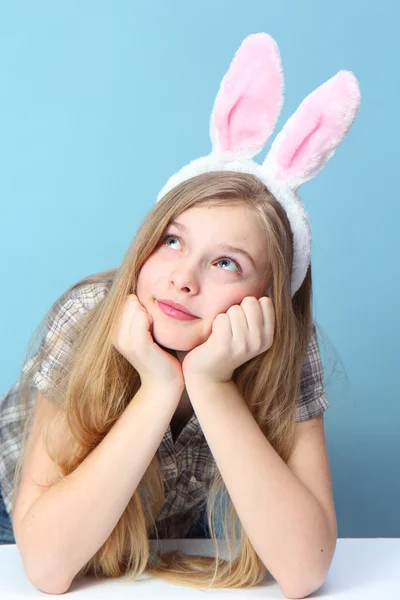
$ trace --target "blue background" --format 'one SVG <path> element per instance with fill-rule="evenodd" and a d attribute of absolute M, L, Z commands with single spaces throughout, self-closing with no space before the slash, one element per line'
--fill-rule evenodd
<path fill-rule="evenodd" d="M 307 94 L 341 69 L 353 70 L 360 82 L 362 99 L 360 111 L 348 137 L 321 174 L 302 188 L 302 198 L 309 212 L 313 231 L 314 306 L 316 318 L 331 343 L 321 340 L 330 408 L 325 418 L 340 537 L 400 537 L 400 482 L 398 462 L 400 457 L 398 370 L 399 319 L 398 314 L 399 199 L 397 170 L 399 129 L 398 106 L 399 9 L 396 1 L 252 1 L 226 0 L 129 2 L 119 1 L 19 2 L 0 2 L 0 115 L 1 281 L 0 312 L 1 340 L 0 395 L 18 378 L 29 339 L 45 313 L 65 289 L 84 276 L 119 265 L 134 234 L 169 176 L 190 160 L 209 153 L 209 116 L 220 81 L 245 35 L 265 30 L 278 40 L 285 74 L 285 102 L 276 133 Z"/>

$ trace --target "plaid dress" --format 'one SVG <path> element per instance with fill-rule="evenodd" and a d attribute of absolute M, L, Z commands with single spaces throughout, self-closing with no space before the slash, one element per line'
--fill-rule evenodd
<path fill-rule="evenodd" d="M 201 517 L 207 490 L 215 469 L 215 462 L 203 434 L 194 412 L 174 442 L 169 426 L 157 451 L 163 473 L 165 490 L 165 503 L 156 521 L 160 538 L 180 538 L 189 537 Z M 27 416 L 22 402 L 19 378 L 0 399 L 0 489 L 7 511 L 11 515 L 12 487 L 16 464 L 21 449 L 23 428 Z M 94 308 L 105 296 L 111 287 L 112 279 L 105 279 L 101 282 L 86 283 L 64 293 L 53 305 L 48 313 L 44 333 L 41 339 L 42 348 L 61 330 L 66 330 L 86 312 Z M 315 328 L 302 369 L 296 409 L 296 421 L 302 421 L 319 415 L 329 407 L 323 387 L 323 373 Z M 51 401 L 50 385 L 52 368 L 62 362 L 73 342 L 70 337 L 70 344 L 56 346 L 31 377 L 31 390 L 28 411 L 33 408 L 37 389 Z M 22 371 L 26 373 L 36 355 L 23 365 Z"/>

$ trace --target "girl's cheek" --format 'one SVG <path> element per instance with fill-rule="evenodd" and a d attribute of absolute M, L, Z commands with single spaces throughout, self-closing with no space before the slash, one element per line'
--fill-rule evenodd
<path fill-rule="evenodd" d="M 141 272 L 142 273 L 146 275 L 150 273 L 153 273 L 157 271 L 157 270 L 160 266 L 160 260 L 158 256 L 154 254 L 147 259 L 147 260 L 142 267 Z"/>

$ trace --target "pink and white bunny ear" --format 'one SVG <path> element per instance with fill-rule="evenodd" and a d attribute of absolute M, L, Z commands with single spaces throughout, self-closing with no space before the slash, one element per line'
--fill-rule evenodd
<path fill-rule="evenodd" d="M 292 189 L 296 189 L 304 182 L 316 176 L 333 154 L 347 133 L 356 115 L 360 102 L 360 95 L 358 83 L 353 73 L 346 71 L 339 71 L 336 75 L 319 87 L 306 97 L 297 110 L 290 118 L 274 141 L 263 165 L 266 171 L 275 179 L 289 185 Z"/>
<path fill-rule="evenodd" d="M 210 131 L 213 153 L 228 159 L 237 158 L 251 158 L 260 152 L 271 134 L 281 110 L 283 98 L 283 78 L 280 55 L 277 44 L 268 34 L 259 33 L 247 36 L 237 51 L 228 71 L 222 81 L 213 108 L 210 125 Z"/>

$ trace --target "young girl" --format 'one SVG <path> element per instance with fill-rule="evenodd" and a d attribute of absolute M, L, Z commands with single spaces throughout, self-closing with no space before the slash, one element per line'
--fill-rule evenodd
<path fill-rule="evenodd" d="M 23 366 L 21 377 L 1 400 L 1 489 L 4 501 L 1 541 L 17 543 L 28 578 L 40 589 L 49 593 L 64 593 L 78 574 L 137 577 L 145 571 L 176 584 L 198 587 L 243 587 L 258 584 L 268 570 L 288 597 L 301 598 L 322 585 L 333 557 L 337 534 L 336 521 L 322 415 L 327 407 L 315 326 L 312 318 L 311 237 L 308 216 L 295 190 L 323 167 L 347 132 L 360 104 L 357 82 L 351 73 L 342 71 L 308 96 L 275 140 L 262 166 L 251 159 L 266 144 L 281 110 L 283 81 L 279 53 L 275 43 L 266 33 L 246 37 L 221 84 L 211 118 L 212 153 L 187 165 L 168 180 L 118 269 L 88 277 L 65 292 L 49 311 L 39 349 Z M 194 537 L 209 534 L 215 546 L 216 558 L 151 553 L 149 539 Z M 218 558 L 217 532 L 228 542 L 228 560 Z"/>

